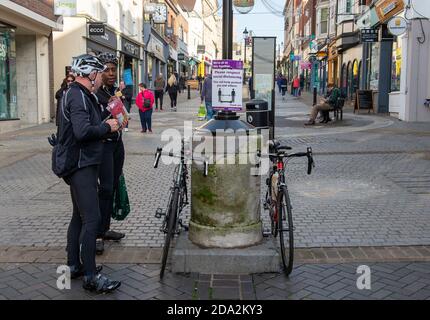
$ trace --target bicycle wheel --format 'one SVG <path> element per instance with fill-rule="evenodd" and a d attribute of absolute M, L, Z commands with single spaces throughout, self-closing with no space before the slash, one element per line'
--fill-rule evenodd
<path fill-rule="evenodd" d="M 162 261 L 160 273 L 160 279 L 163 278 L 167 261 L 168 253 L 170 246 L 171 239 L 173 238 L 175 232 L 178 207 L 179 193 L 179 188 L 174 188 L 172 199 L 169 205 L 167 221 L 168 225 L 166 226 L 167 232 L 165 237 L 165 241 L 163 249 Z"/>
<path fill-rule="evenodd" d="M 278 202 L 277 206 L 278 210 L 278 218 L 279 232 L 281 255 L 284 271 L 287 276 L 291 273 L 293 267 L 294 251 L 293 221 L 292 216 L 292 212 L 290 200 L 287 187 L 283 186 L 280 191 L 278 195 Z"/>

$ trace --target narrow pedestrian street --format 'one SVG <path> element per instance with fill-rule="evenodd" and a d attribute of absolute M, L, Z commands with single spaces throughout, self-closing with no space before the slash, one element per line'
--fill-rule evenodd
<path fill-rule="evenodd" d="M 344 120 L 304 128 L 310 111 L 306 98 L 276 97 L 276 138 L 293 147 L 293 152 L 304 151 L 308 145 L 313 148 L 316 165 L 313 175 L 306 175 L 306 163 L 298 159 L 290 162 L 287 168 L 287 177 L 293 209 L 296 254 L 294 270 L 288 279 L 281 273 L 242 275 L 175 274 L 168 271 L 164 279 L 159 282 L 159 265 L 164 235 L 160 232 L 161 221 L 153 216 L 157 208 L 166 206 L 174 167 L 161 164 L 157 170 L 152 167 L 156 147 L 164 145 L 160 138 L 165 129 L 183 130 L 184 121 L 193 121 L 194 128 L 204 123 L 196 118 L 200 99 L 194 90 L 190 101 L 181 93 L 177 112 L 168 111 L 168 97 L 163 111 L 153 114 L 153 134 L 141 134 L 135 106 L 131 112 L 130 131 L 124 134 L 126 153 L 125 174 L 132 211 L 125 221 L 113 223 L 112 228 L 127 234 L 121 242 L 108 244 L 104 254 L 96 258 L 104 267 L 104 273 L 123 282 L 118 291 L 110 295 L 98 295 L 84 292 L 80 280 L 73 280 L 71 290 L 58 290 L 56 283 L 58 266 L 65 263 L 66 232 L 71 216 L 71 202 L 68 186 L 51 172 L 51 148 L 46 138 L 56 130 L 53 123 L 28 128 L 0 135 L 0 289 L 0 299 L 289 299 L 430 299 L 430 128 L 424 123 L 406 123 L 387 116 L 363 113 L 359 115 L 353 114 L 351 109 L 345 109 Z M 362 264 L 371 269 L 371 290 L 357 289 L 357 268 Z M 262 219 L 268 227 L 267 212 L 263 212 Z M 185 215 L 188 222 L 189 208 Z"/>

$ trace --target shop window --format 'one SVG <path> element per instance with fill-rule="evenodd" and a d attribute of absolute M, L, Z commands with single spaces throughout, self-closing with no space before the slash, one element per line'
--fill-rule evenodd
<path fill-rule="evenodd" d="M 398 38 L 393 44 L 392 62 L 391 83 L 391 92 L 400 91 L 401 70 L 402 58 L 402 39 Z"/>
<path fill-rule="evenodd" d="M 17 105 L 17 94 L 16 71 L 16 57 L 15 34 L 15 30 L 12 28 L 2 27 L 0 24 L 0 120 L 14 119 L 18 118 Z"/>

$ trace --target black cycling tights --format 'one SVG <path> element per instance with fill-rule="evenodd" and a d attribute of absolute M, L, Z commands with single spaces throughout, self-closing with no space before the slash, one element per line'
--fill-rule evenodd
<path fill-rule="evenodd" d="M 118 185 L 119 178 L 122 172 L 124 161 L 124 146 L 122 140 L 118 142 L 108 142 L 104 143 L 103 157 L 99 173 L 99 200 L 100 206 L 101 222 L 98 234 L 101 238 L 110 228 L 111 217 L 113 212 L 113 197 Z"/>
<path fill-rule="evenodd" d="M 96 272 L 96 263 L 95 259 L 96 253 L 96 238 L 100 222 L 100 214 L 98 202 L 97 184 L 98 174 L 98 166 L 90 166 L 78 170 L 72 175 L 65 180 L 70 186 L 71 194 L 73 205 L 73 215 L 68 229 L 67 240 L 68 265 L 77 267 L 81 265 L 81 260 L 84 268 L 84 272 L 86 276 L 93 276 Z"/>

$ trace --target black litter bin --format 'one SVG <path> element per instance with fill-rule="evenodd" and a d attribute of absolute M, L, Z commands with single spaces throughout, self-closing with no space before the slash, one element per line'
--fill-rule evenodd
<path fill-rule="evenodd" d="M 246 104 L 246 121 L 250 124 L 257 128 L 269 128 L 269 117 L 268 102 L 264 100 L 252 100 Z"/>

